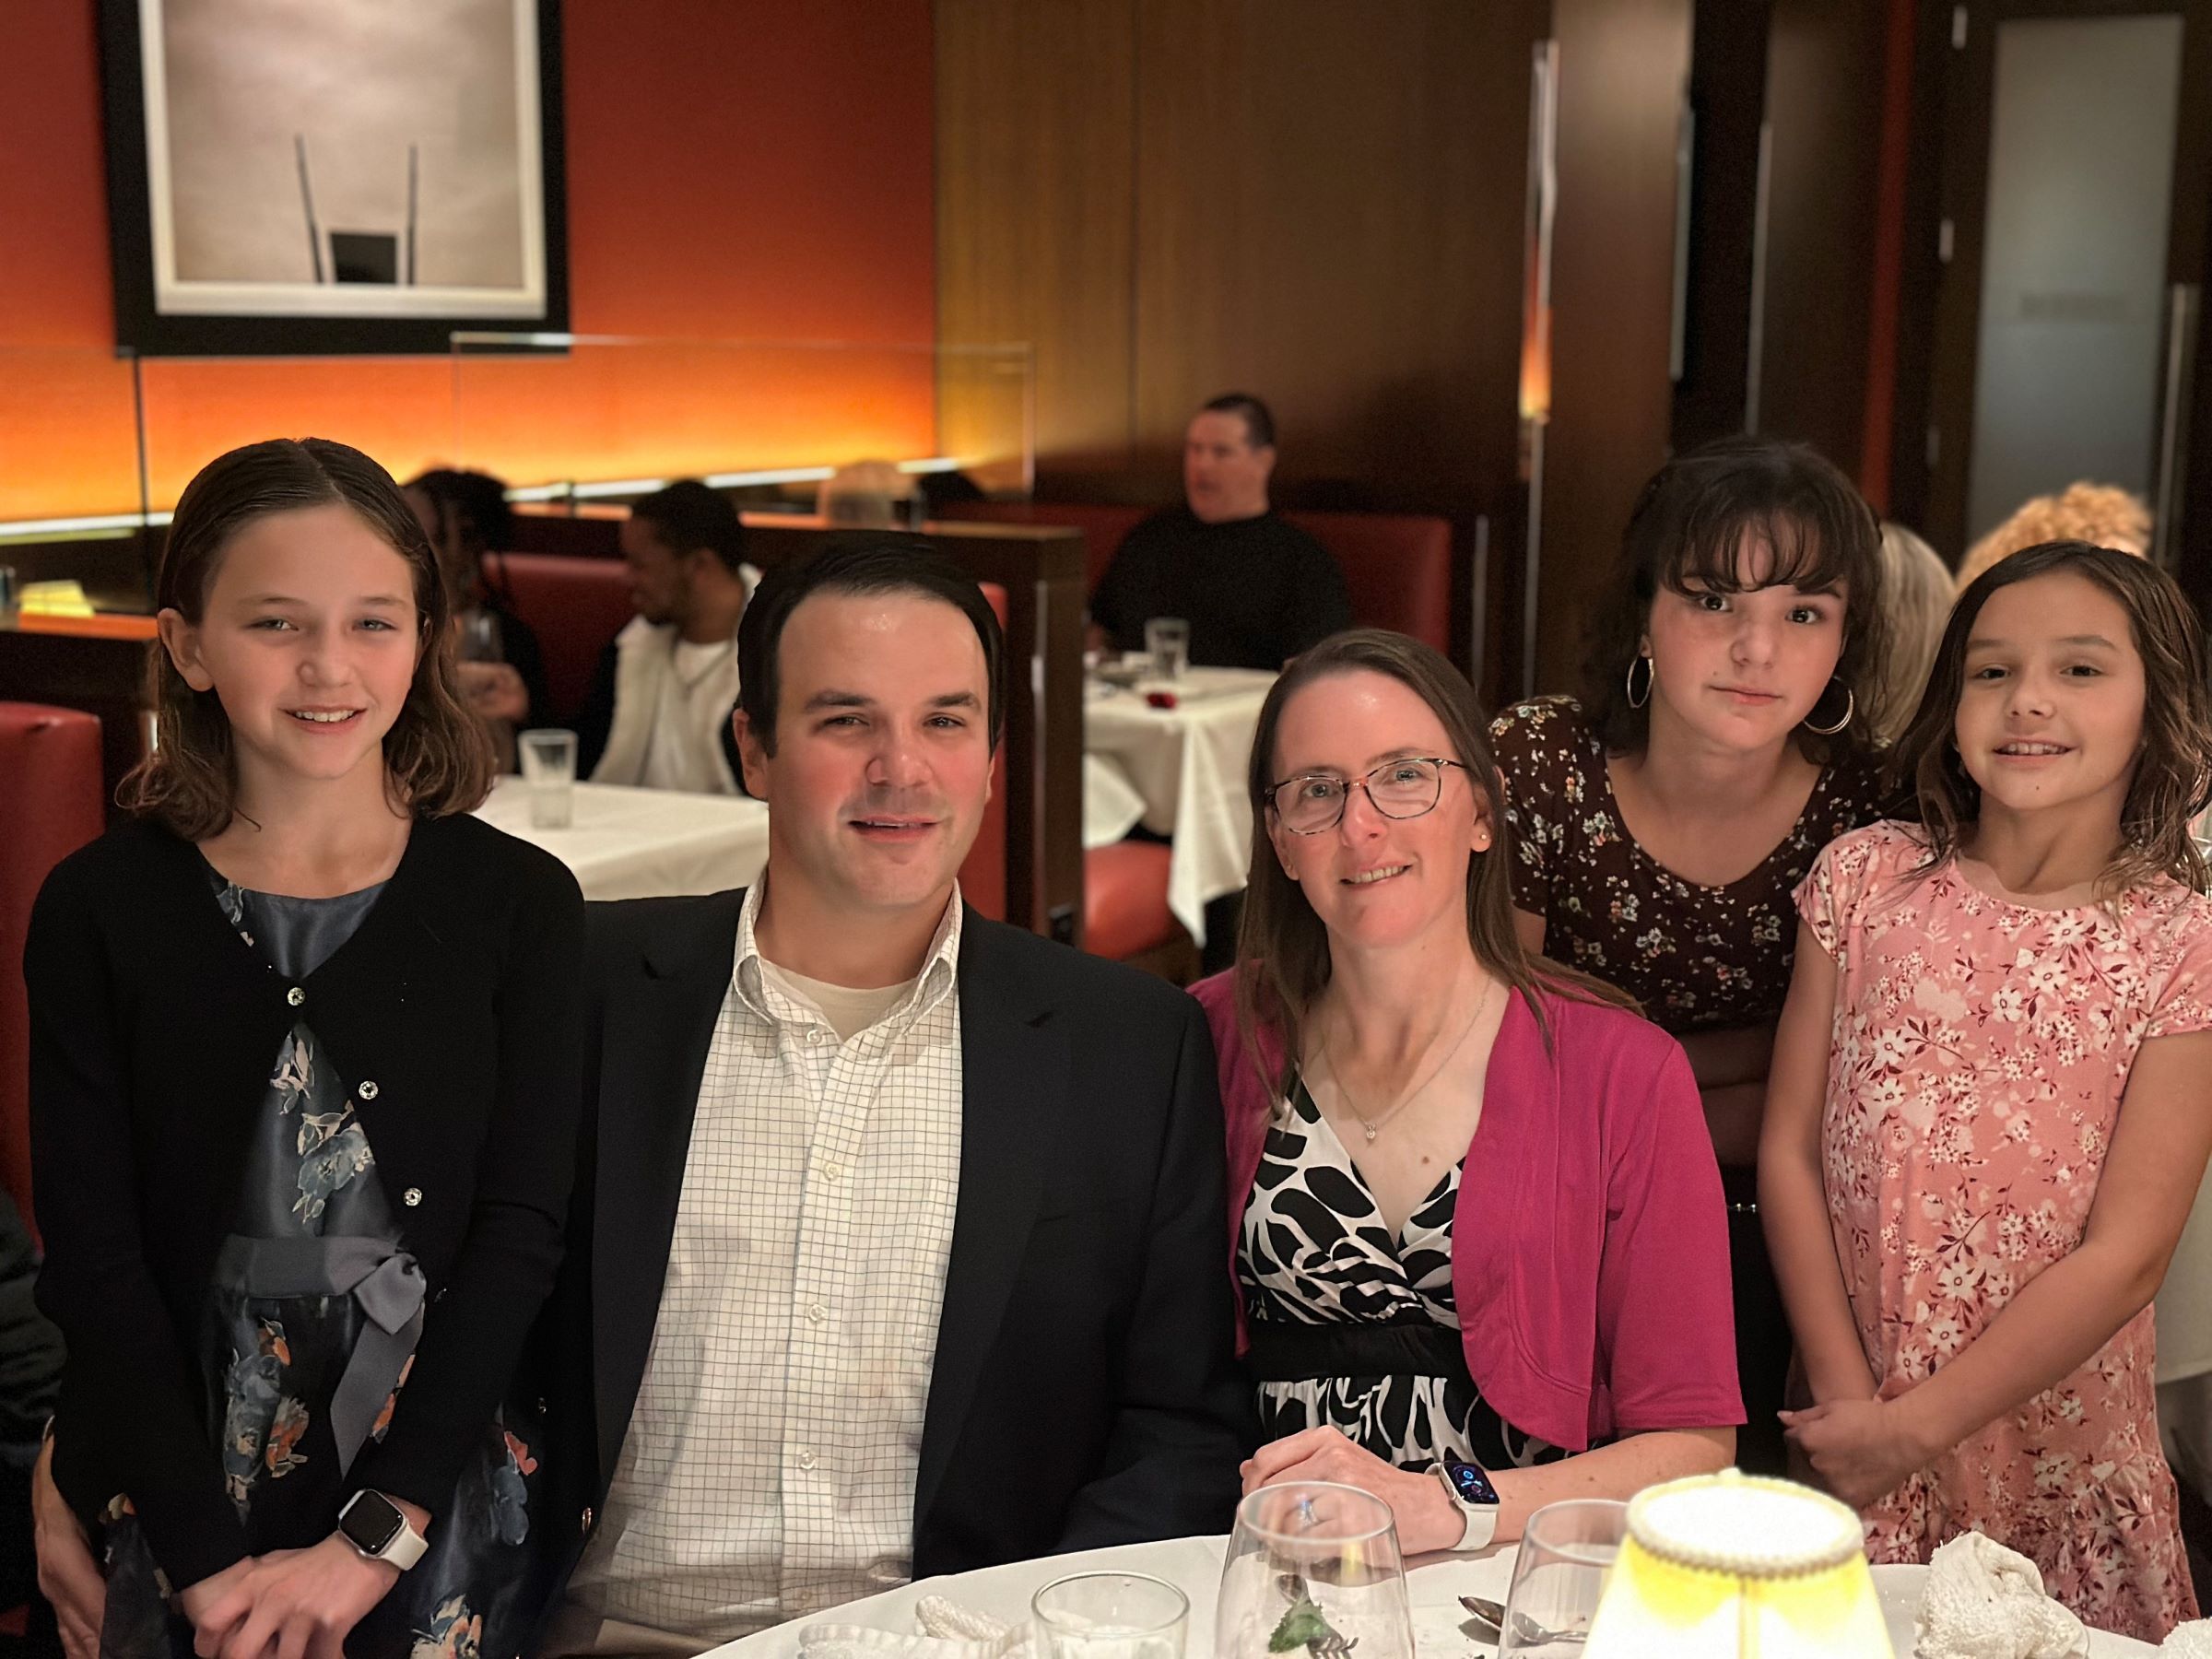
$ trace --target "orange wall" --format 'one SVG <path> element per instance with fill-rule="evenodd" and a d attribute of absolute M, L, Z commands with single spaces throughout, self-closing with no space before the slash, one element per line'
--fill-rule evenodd
<path fill-rule="evenodd" d="M 929 344 L 935 331 L 930 0 L 566 0 L 563 10 L 571 322 L 575 331 L 707 341 L 843 341 L 881 347 Z M 435 460 L 489 465 L 513 480 L 625 476 L 932 453 L 935 394 L 926 358 L 906 353 L 763 352 L 659 347 L 524 364 L 454 366 L 445 359 L 149 361 L 143 367 L 152 497 L 166 506 L 199 464 L 237 442 L 312 431 L 360 444 L 402 476 Z M 0 1 L 0 518 L 131 509 L 136 496 L 128 367 L 114 361 L 94 0 Z"/>

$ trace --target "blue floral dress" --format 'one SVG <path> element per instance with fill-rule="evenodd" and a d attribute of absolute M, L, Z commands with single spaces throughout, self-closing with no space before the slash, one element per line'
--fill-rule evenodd
<path fill-rule="evenodd" d="M 383 1435 L 424 1318 L 424 1278 L 405 1243 L 347 1082 L 338 1076 L 304 1018 L 282 1039 L 248 1154 L 231 1233 L 220 1253 L 203 1316 L 197 1358 L 228 1488 L 253 1554 L 310 1545 L 328 1535 L 352 1487 L 346 1474 L 363 1445 Z M 535 1611 L 525 1603 L 527 1507 L 539 1465 L 531 1444 L 511 1430 L 512 1412 L 490 1424 L 449 1502 L 435 1511 L 428 1552 L 348 1636 L 347 1652 L 363 1659 L 463 1659 L 517 1653 L 529 1641 Z M 287 979 L 307 978 L 347 942 L 378 900 L 382 886 L 327 900 L 305 900 L 244 890 L 209 871 L 218 905 L 247 944 Z M 106 1537 L 109 1583 L 101 1653 L 121 1659 L 192 1653 L 192 1629 L 175 1613 L 124 1494 L 110 1502 Z M 373 1100 L 374 1084 L 362 1082 L 359 1098 Z"/>

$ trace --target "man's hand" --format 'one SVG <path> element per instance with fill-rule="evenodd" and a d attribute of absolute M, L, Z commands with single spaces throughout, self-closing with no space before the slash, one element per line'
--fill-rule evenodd
<path fill-rule="evenodd" d="M 455 664 L 460 689 L 470 710 L 481 717 L 521 724 L 528 715 L 528 696 L 518 671 L 510 664 L 465 661 Z"/>
<path fill-rule="evenodd" d="M 81 1528 L 52 1477 L 53 1444 L 50 1440 L 41 1448 L 33 1472 L 31 1500 L 39 1588 L 56 1611 L 62 1641 L 68 1659 L 97 1659 L 104 1611 L 105 1581 Z"/>

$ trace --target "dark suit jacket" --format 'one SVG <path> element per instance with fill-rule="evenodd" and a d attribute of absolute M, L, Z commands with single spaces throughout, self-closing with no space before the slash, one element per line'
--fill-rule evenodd
<path fill-rule="evenodd" d="M 1255 1439 L 1249 1391 L 1234 1361 L 1231 1297 L 1218 1260 L 1226 1229 L 1224 1143 L 1211 1037 L 1195 1002 L 1162 982 L 967 912 L 958 968 L 964 1102 L 959 1194 L 915 1496 L 913 1572 L 924 1577 L 1064 1550 L 1227 1530 L 1239 1490 L 1238 1463 Z M 552 1404 L 553 1445 L 572 1483 L 556 1568 L 564 1578 L 603 1504 L 646 1365 L 663 1288 L 694 1110 L 713 1030 L 731 978 L 742 891 L 590 907 L 585 1123 L 566 1264 L 542 1360 L 563 1386 Z"/>
<path fill-rule="evenodd" d="M 276 972 L 222 916 L 200 852 L 149 820 L 123 825 L 58 865 L 35 902 L 26 951 L 36 1204 L 47 1253 L 37 1298 L 67 1340 L 55 1478 L 82 1513 L 127 1490 L 159 1563 L 180 1587 L 220 1571 L 245 1553 L 246 1535 L 227 1492 L 195 1352 L 215 1257 L 232 1223 L 244 1153 L 282 1037 L 304 1016 L 354 1100 L 388 1195 L 419 1194 L 394 1213 L 431 1294 L 415 1364 L 384 1440 L 362 1448 L 348 1478 L 438 1511 L 500 1402 L 557 1268 L 575 1141 L 578 978 L 585 908 L 572 875 L 553 857 L 469 816 L 418 820 L 397 869 L 349 941 L 296 985 Z"/>

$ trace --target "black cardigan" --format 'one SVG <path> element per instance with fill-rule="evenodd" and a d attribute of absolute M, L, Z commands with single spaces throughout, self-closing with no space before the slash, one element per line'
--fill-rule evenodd
<path fill-rule="evenodd" d="M 233 1218 L 248 1139 L 283 1033 L 304 1016 L 348 1083 L 406 1245 L 419 1260 L 430 1295 L 416 1360 L 383 1442 L 362 1448 L 349 1479 L 438 1511 L 503 1396 L 532 1320 L 553 1282 L 561 1247 L 580 1100 L 582 900 L 571 874 L 552 857 L 468 816 L 417 820 L 395 874 L 349 941 L 296 985 L 267 966 L 220 913 L 198 850 L 150 822 L 122 826 L 56 866 L 34 906 L 24 962 L 31 1018 L 30 1095 L 37 1208 L 47 1253 L 38 1297 L 67 1339 L 56 1477 L 80 1513 L 127 1491 L 159 1564 L 180 1590 L 242 1558 L 246 1544 L 208 1429 L 209 1403 L 193 1359 L 216 1254 Z"/>

